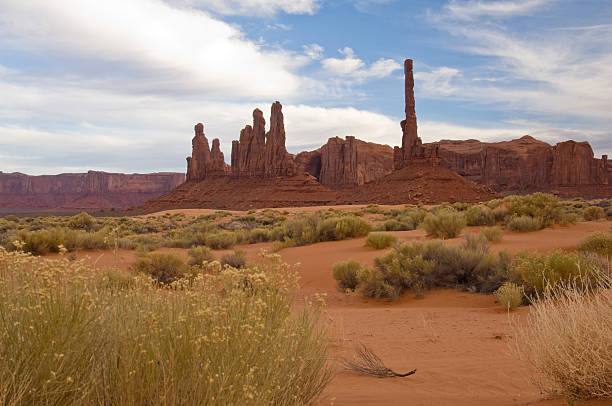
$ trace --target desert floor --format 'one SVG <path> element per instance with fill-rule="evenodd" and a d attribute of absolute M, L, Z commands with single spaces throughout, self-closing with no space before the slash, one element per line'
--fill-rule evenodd
<path fill-rule="evenodd" d="M 332 267 L 336 262 L 352 259 L 371 265 L 375 257 L 383 255 L 385 251 L 365 247 L 363 238 L 284 249 L 278 253 L 289 264 L 300 263 L 301 287 L 300 301 L 318 293 L 326 294 L 326 323 L 332 338 L 330 355 L 337 366 L 337 373 L 319 401 L 323 405 L 568 405 L 565 399 L 544 399 L 544 395 L 528 381 L 531 370 L 512 353 L 513 326 L 524 321 L 529 311 L 527 306 L 509 314 L 495 303 L 495 296 L 468 293 L 456 290 L 438 290 L 426 292 L 424 299 L 416 299 L 409 292 L 396 302 L 371 300 L 338 291 L 332 275 Z M 598 221 L 522 234 L 506 231 L 503 242 L 491 245 L 493 250 L 507 250 L 512 253 L 524 250 L 547 251 L 555 249 L 573 250 L 590 232 L 611 230 L 612 222 Z M 374 378 L 343 371 L 340 360 L 351 355 L 355 347 L 362 343 L 371 348 L 393 369 L 402 372 L 417 368 L 417 374 L 404 378 Z M 99 267 L 114 265 L 113 253 L 106 251 L 81 251 L 78 256 Z M 239 247 L 247 251 L 250 261 L 261 261 L 259 254 L 262 249 L 271 250 L 270 242 Z M 426 238 L 423 230 L 391 232 L 402 240 L 410 241 Z M 127 270 L 136 258 L 134 251 L 119 251 L 118 265 Z M 191 216 L 211 212 L 207 210 L 176 210 Z M 612 401 L 590 401 L 588 405 L 612 405 Z M 187 250 L 166 248 L 158 250 L 179 252 L 187 257 Z M 461 244 L 463 237 L 444 242 L 448 244 Z M 296 208 L 295 211 L 311 211 L 317 208 Z M 478 228 L 467 228 L 465 232 L 477 232 Z M 225 252 L 215 251 L 218 258 Z M 353 210 L 358 206 L 346 206 Z"/>

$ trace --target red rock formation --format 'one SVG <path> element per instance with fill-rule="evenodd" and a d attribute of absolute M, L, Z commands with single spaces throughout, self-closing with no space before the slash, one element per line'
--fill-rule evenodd
<path fill-rule="evenodd" d="M 241 131 L 240 140 L 232 142 L 232 159 L 231 172 L 233 177 L 260 177 L 293 176 L 297 172 L 293 156 L 287 153 L 285 146 L 285 134 L 282 110 L 282 106 L 278 101 L 272 105 L 271 114 L 270 132 L 265 133 L 265 120 L 260 109 L 255 109 L 253 113 L 253 126 L 248 125 Z"/>
<path fill-rule="evenodd" d="M 284 176 L 293 176 L 296 172 L 296 168 L 293 156 L 288 153 L 285 146 L 286 139 L 284 125 L 284 118 L 282 112 L 282 105 L 277 101 L 271 106 L 270 131 L 266 134 L 265 157 L 265 174 L 267 177 Z"/>
<path fill-rule="evenodd" d="M 182 173 L 123 174 L 91 171 L 87 173 L 33 176 L 18 173 L 0 173 L 0 211 L 8 211 L 97 210 L 115 208 L 124 208 L 141 204 L 150 199 L 160 196 L 184 182 L 186 176 Z"/>
<path fill-rule="evenodd" d="M 402 134 L 402 147 L 394 147 L 394 169 L 400 169 L 409 165 L 414 158 L 423 158 L 422 140 L 418 137 L 417 126 L 417 122 L 415 110 L 414 88 L 413 67 L 413 61 L 410 59 L 406 59 L 404 64 L 405 82 L 405 110 L 406 118 L 401 122 Z"/>
<path fill-rule="evenodd" d="M 229 169 L 225 163 L 223 153 L 220 151 L 218 138 L 213 140 L 212 152 L 209 147 L 208 140 L 203 132 L 203 123 L 199 123 L 194 127 L 195 135 L 192 141 L 192 156 L 187 158 L 187 170 L 186 181 L 201 180 L 205 178 L 209 175 L 220 176 L 226 175 Z"/>
<path fill-rule="evenodd" d="M 488 186 L 495 190 L 507 192 L 536 191 L 536 190 L 549 191 L 559 187 L 566 188 L 564 194 L 572 195 L 567 188 L 600 185 L 602 196 L 610 194 L 604 186 L 612 185 L 612 167 L 607 161 L 607 157 L 596 159 L 589 144 L 569 141 L 552 146 L 529 136 L 517 140 L 494 143 L 484 143 L 476 140 L 460 141 L 442 141 L 424 146 L 427 151 L 435 145 L 442 165 L 457 172 L 468 179 Z M 576 189 L 575 194 L 579 196 L 580 190 Z M 588 195 L 593 195 L 591 190 Z"/>
<path fill-rule="evenodd" d="M 295 158 L 296 169 L 296 173 L 305 173 L 319 179 L 321 170 L 321 148 L 313 151 L 306 151 L 298 153 Z"/>
<path fill-rule="evenodd" d="M 348 135 L 345 140 L 338 137 L 332 138 L 321 148 L 321 168 L 319 180 L 323 185 L 332 188 L 352 188 L 380 178 L 393 171 L 393 151 L 390 146 L 365 142 Z"/>

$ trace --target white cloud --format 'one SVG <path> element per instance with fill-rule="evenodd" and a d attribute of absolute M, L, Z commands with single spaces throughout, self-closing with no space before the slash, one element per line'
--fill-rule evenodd
<path fill-rule="evenodd" d="M 511 17 L 521 15 L 526 15 L 530 14 L 544 6 L 551 3 L 556 0 L 525 0 L 503 1 L 490 1 L 474 0 L 462 1 L 452 0 L 444 7 L 452 17 L 463 20 L 470 20 L 485 16 L 494 17 Z"/>
<path fill-rule="evenodd" d="M 485 60 L 479 65 L 465 68 L 458 74 L 448 71 L 449 76 L 443 76 L 443 67 L 421 75 L 424 81 L 423 88 L 427 96 L 466 101 L 508 111 L 518 111 L 531 115 L 543 115 L 548 120 L 571 120 L 592 121 L 609 126 L 612 122 L 609 112 L 612 107 L 612 76 L 609 68 L 612 63 L 612 44 L 609 40 L 609 31 L 606 25 L 598 25 L 578 30 L 573 27 L 549 29 L 545 27 L 535 26 L 530 30 L 515 31 L 511 25 L 486 24 L 487 17 L 493 15 L 505 15 L 526 14 L 546 5 L 552 1 L 535 1 L 509 2 L 451 1 L 446 7 L 446 14 L 441 18 L 434 18 L 440 29 L 447 31 L 458 39 L 454 49 Z M 465 17 L 480 18 L 477 22 L 465 23 Z"/>
<path fill-rule="evenodd" d="M 320 45 L 315 43 L 316 44 L 305 45 L 302 47 L 304 51 L 305 55 L 307 55 L 310 59 L 315 60 L 317 60 L 322 59 L 323 55 L 324 49 L 325 48 Z"/>
<path fill-rule="evenodd" d="M 131 82 L 150 91 L 180 90 L 206 93 L 210 95 L 230 95 L 238 97 L 284 97 L 297 91 L 302 82 L 294 72 L 301 60 L 290 53 L 282 50 L 268 51 L 246 38 L 237 27 L 216 19 L 201 11 L 185 8 L 175 8 L 159 0 L 82 0 L 76 1 L 66 0 L 17 2 L 10 0 L 0 0 L 0 44 L 21 51 L 75 58 L 90 66 L 95 63 L 122 64 L 121 70 L 107 69 L 104 73 L 106 80 L 113 80 L 118 75 L 130 72 L 139 79 Z"/>
<path fill-rule="evenodd" d="M 320 7 L 321 0 L 165 0 L 170 3 L 181 4 L 204 9 L 225 15 L 270 16 L 280 12 L 291 14 L 307 14 L 311 15 L 316 13 Z"/>
<path fill-rule="evenodd" d="M 324 69 L 332 75 L 349 78 L 359 81 L 369 78 L 381 78 L 389 76 L 396 70 L 401 69 L 401 65 L 397 62 L 391 59 L 380 59 L 373 63 L 368 67 L 365 62 L 358 58 L 351 47 L 346 47 L 337 51 L 345 57 L 341 58 L 326 58 L 321 62 Z"/>
<path fill-rule="evenodd" d="M 448 96 L 454 93 L 457 89 L 450 82 L 460 74 L 458 69 L 446 67 L 439 67 L 427 72 L 415 72 L 414 77 L 418 84 L 418 88 L 426 95 L 431 96 Z"/>

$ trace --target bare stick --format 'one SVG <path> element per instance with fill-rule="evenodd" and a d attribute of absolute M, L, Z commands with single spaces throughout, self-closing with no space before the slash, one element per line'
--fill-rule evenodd
<path fill-rule="evenodd" d="M 343 361 L 344 365 L 347 370 L 362 374 L 381 378 L 388 377 L 406 377 L 416 373 L 416 369 L 413 370 L 406 373 L 398 373 L 387 367 L 381 359 L 374 352 L 364 345 L 360 345 L 362 346 L 356 349 L 356 356 L 354 360 L 350 360 L 344 359 Z"/>

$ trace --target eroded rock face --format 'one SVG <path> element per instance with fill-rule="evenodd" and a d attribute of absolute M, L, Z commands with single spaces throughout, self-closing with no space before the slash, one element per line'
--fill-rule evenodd
<path fill-rule="evenodd" d="M 209 146 L 208 140 L 204 133 L 204 128 L 202 123 L 198 123 L 194 128 L 195 132 L 195 136 L 192 140 L 192 156 L 187 158 L 187 170 L 186 181 L 202 180 L 209 175 L 222 176 L 226 174 L 228 170 L 227 166 L 224 162 L 224 157 L 219 147 L 219 140 L 214 138 L 212 152 Z"/>
<path fill-rule="evenodd" d="M 295 158 L 296 170 L 297 173 L 306 173 L 318 179 L 320 178 L 321 166 L 322 165 L 321 158 L 321 148 L 313 151 L 306 151 L 298 153 Z"/>
<path fill-rule="evenodd" d="M 182 184 L 185 180 L 185 175 L 180 173 L 124 174 L 91 171 L 84 173 L 32 176 L 19 173 L 0 173 L 0 209 L 15 211 L 82 210 L 98 210 L 116 208 L 125 208 L 141 204 L 148 200 L 159 196 Z"/>
<path fill-rule="evenodd" d="M 393 171 L 393 151 L 390 146 L 364 142 L 348 135 L 345 139 L 335 137 L 330 139 L 321 149 L 321 167 L 319 181 L 325 186 L 332 188 L 352 188 L 380 178 Z"/>
<path fill-rule="evenodd" d="M 416 115 L 415 110 L 414 85 L 413 68 L 413 60 L 407 59 L 404 64 L 405 82 L 405 110 L 406 118 L 401 122 L 402 136 L 402 147 L 395 147 L 393 156 L 395 169 L 400 169 L 409 165 L 412 160 L 416 158 L 423 158 L 423 152 L 422 141 L 418 136 Z"/>
<path fill-rule="evenodd" d="M 285 150 L 285 134 L 282 110 L 282 106 L 278 101 L 272 105 L 271 114 L 270 131 L 265 134 L 265 120 L 260 109 L 255 109 L 253 113 L 253 126 L 247 125 L 241 132 L 239 141 L 232 141 L 232 159 L 231 172 L 233 177 L 260 177 L 293 176 L 296 172 L 294 157 Z"/>
<path fill-rule="evenodd" d="M 441 164 L 472 181 L 486 185 L 497 191 L 519 191 L 550 190 L 556 187 L 573 187 L 593 185 L 612 185 L 612 168 L 605 157 L 596 160 L 589 144 L 585 142 L 579 143 L 572 141 L 563 142 L 553 146 L 528 136 L 516 140 L 494 143 L 484 143 L 476 140 L 460 141 L 442 141 L 424 146 L 426 150 L 436 144 Z"/>

